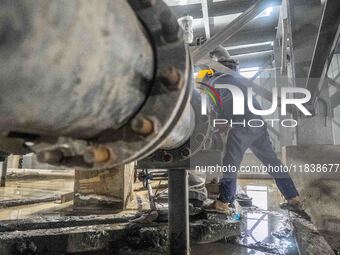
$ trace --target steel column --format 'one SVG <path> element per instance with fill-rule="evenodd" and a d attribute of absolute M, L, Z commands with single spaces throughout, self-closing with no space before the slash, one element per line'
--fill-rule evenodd
<path fill-rule="evenodd" d="M 282 40 L 281 65 L 281 75 L 286 75 L 287 73 L 287 54 L 288 40 L 287 42 L 288 36 L 288 19 L 286 18 L 285 17 L 282 21 Z"/>
<path fill-rule="evenodd" d="M 189 234 L 188 191 L 188 178 L 187 171 L 183 169 L 173 169 L 169 171 L 168 177 L 169 207 L 169 234 L 169 254 L 178 255 L 186 255 L 190 253 Z"/>
<path fill-rule="evenodd" d="M 209 40 L 211 35 L 210 30 L 209 14 L 208 12 L 208 0 L 201 0 L 203 16 L 203 19 L 205 30 L 207 40 L 208 38 Z"/>
<path fill-rule="evenodd" d="M 311 92 L 312 96 L 311 103 L 314 105 L 320 92 L 321 88 L 324 83 L 324 78 L 326 77 L 331 58 L 336 48 L 339 37 L 340 31 L 340 4 L 339 0 L 327 0 L 325 4 L 317 38 L 314 50 L 311 66 L 310 65 L 309 73 L 306 84 L 306 88 Z"/>
<path fill-rule="evenodd" d="M 1 174 L 0 179 L 0 187 L 5 187 L 6 183 L 7 168 L 8 162 L 8 157 L 6 157 L 2 164 Z"/>

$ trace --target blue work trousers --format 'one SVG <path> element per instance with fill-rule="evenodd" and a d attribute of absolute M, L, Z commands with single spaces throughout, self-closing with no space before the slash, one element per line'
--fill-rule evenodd
<path fill-rule="evenodd" d="M 278 169 L 283 165 L 274 152 L 267 129 L 264 125 L 263 127 L 252 128 L 240 127 L 234 127 L 229 130 L 226 146 L 226 149 L 223 161 L 224 166 L 232 166 L 238 170 L 246 150 L 249 148 L 262 163 L 270 169 Z M 235 199 L 237 184 L 237 172 L 227 171 L 220 180 L 219 195 L 219 200 L 225 203 L 232 203 Z M 286 171 L 267 171 L 275 180 L 277 187 L 285 198 L 288 199 L 298 196 L 298 192 L 292 180 Z"/>

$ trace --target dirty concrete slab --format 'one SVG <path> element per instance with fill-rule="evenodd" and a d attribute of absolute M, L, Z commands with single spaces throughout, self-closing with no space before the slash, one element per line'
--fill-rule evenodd
<path fill-rule="evenodd" d="M 6 232 L 0 233 L 0 254 L 6 255 L 15 253 L 22 254 L 36 254 L 36 253 L 40 254 L 47 251 L 59 254 L 85 251 L 100 250 L 109 247 L 109 243 L 116 241 L 121 238 L 124 232 L 123 230 L 125 226 L 124 224 L 117 224 L 113 226 L 112 224 L 103 224 L 105 225 L 68 227 L 59 229 L 28 230 L 24 231 Z"/>
<path fill-rule="evenodd" d="M 241 246 L 236 244 L 230 243 L 223 241 L 202 245 L 193 245 L 191 249 L 193 249 L 191 251 L 193 255 L 204 255 L 208 254 L 219 255 L 269 255 L 269 253 L 262 252 L 257 250 Z"/>
<path fill-rule="evenodd" d="M 311 221 L 301 217 L 297 213 L 290 212 L 290 220 L 293 226 L 294 233 L 296 238 L 296 241 L 301 255 L 335 255 L 335 253 L 330 245 L 326 240 L 319 232 L 315 226 Z"/>
<path fill-rule="evenodd" d="M 143 247 L 142 254 L 155 254 L 166 253 L 167 235 L 166 237 L 167 222 L 130 227 L 127 223 L 129 213 L 125 217 L 119 216 L 106 217 L 108 221 L 105 221 L 105 215 L 85 216 L 79 211 L 73 211 L 71 203 L 65 203 L 71 206 L 71 211 L 66 211 L 65 217 L 65 210 L 60 211 L 56 208 L 52 210 L 44 208 L 33 211 L 22 218 L 28 217 L 32 218 L 21 221 L 21 231 L 16 232 L 20 235 L 18 242 L 11 243 L 14 237 L 12 234 L 6 235 L 15 229 L 15 224 L 6 223 L 2 229 L 7 232 L 0 233 L 0 238 L 13 249 L 46 249 L 50 242 L 55 242 L 57 251 L 74 251 L 88 252 L 88 254 L 141 254 L 140 247 Z M 298 253 L 294 240 L 292 241 L 291 231 L 286 223 L 288 216 L 287 212 L 280 210 L 278 206 L 282 198 L 272 180 L 239 180 L 243 190 L 253 198 L 254 207 L 241 210 L 241 223 L 238 228 L 232 229 L 227 221 L 222 224 L 212 222 L 208 223 L 203 220 L 191 223 L 192 247 L 192 254 L 282 254 L 297 255 Z M 132 207 L 138 209 L 147 201 L 145 196 L 146 192 L 141 190 L 137 192 L 136 197 L 143 197 Z M 222 240 L 229 236 L 234 236 L 227 242 Z M 44 203 L 35 205 L 38 206 L 52 203 Z M 50 228 L 46 222 L 52 224 Z M 47 241 L 40 242 L 40 238 Z"/>
<path fill-rule="evenodd" d="M 15 220 L 8 220 L 0 221 L 0 232 L 21 231 L 27 230 L 56 228 L 60 228 L 80 226 L 86 226 L 104 224 L 108 224 L 125 223 L 130 220 L 135 219 L 139 215 L 135 212 L 126 212 L 122 213 L 105 215 L 97 215 L 75 216 L 63 216 L 55 215 L 45 216 L 41 216 L 34 218 Z"/>
<path fill-rule="evenodd" d="M 48 202 L 44 203 L 34 204 L 6 208 L 2 208 L 0 211 L 0 220 L 14 220 L 32 218 L 38 218 L 42 215 L 58 215 L 62 214 L 64 210 L 68 210 L 72 206 L 72 202 L 63 203 L 63 204 L 58 203 L 54 202 Z"/>
<path fill-rule="evenodd" d="M 24 251 L 26 252 L 41 253 L 45 251 L 53 252 L 57 254 L 104 250 L 118 250 L 134 249 L 138 250 L 141 247 L 146 250 L 162 252 L 166 253 L 167 245 L 167 223 L 136 224 L 126 223 L 118 223 L 116 224 L 104 224 L 84 226 L 63 227 L 57 228 L 35 229 L 19 231 L 0 232 L 0 254 L 4 255 L 10 254 L 14 251 L 20 254 Z M 208 242 L 215 242 L 217 236 L 224 239 L 232 236 L 236 236 L 240 234 L 239 223 L 234 221 L 223 222 L 209 222 L 206 220 L 192 223 L 190 235 L 191 234 L 191 243 Z"/>
<path fill-rule="evenodd" d="M 340 234 L 339 232 L 323 231 L 319 231 L 320 233 L 330 245 L 335 252 L 336 254 L 340 254 Z"/>

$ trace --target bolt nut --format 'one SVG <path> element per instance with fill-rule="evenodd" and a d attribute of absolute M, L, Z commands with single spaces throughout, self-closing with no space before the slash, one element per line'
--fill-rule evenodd
<path fill-rule="evenodd" d="M 200 133 L 196 135 L 195 138 L 196 142 L 200 143 L 203 142 L 203 141 L 205 137 L 202 133 Z"/>
<path fill-rule="evenodd" d="M 138 134 L 145 136 L 147 136 L 153 133 L 154 131 L 154 125 L 153 121 L 145 117 L 135 117 L 131 122 L 131 129 Z"/>
<path fill-rule="evenodd" d="M 173 158 L 171 154 L 167 153 L 166 152 L 163 156 L 164 163 L 165 162 L 171 162 Z"/>
<path fill-rule="evenodd" d="M 181 79 L 181 75 L 177 69 L 173 66 L 171 66 L 166 68 L 161 72 L 161 76 L 160 78 L 162 83 L 166 86 L 168 90 L 172 91 L 180 89 L 182 85 Z"/>
<path fill-rule="evenodd" d="M 161 24 L 162 30 L 162 36 L 165 42 L 170 43 L 177 41 L 180 37 L 182 33 L 177 21 L 177 20 L 170 10 L 165 10 L 159 15 L 159 19 Z"/>
<path fill-rule="evenodd" d="M 60 163 L 64 156 L 62 152 L 59 150 L 51 150 L 49 151 L 42 151 L 37 154 L 37 160 L 40 162 L 52 164 Z"/>
<path fill-rule="evenodd" d="M 89 147 L 85 152 L 83 157 L 84 157 L 85 162 L 90 163 L 104 163 L 110 160 L 111 156 L 110 154 L 110 150 L 104 147 L 99 147 L 93 148 L 95 147 Z"/>
<path fill-rule="evenodd" d="M 184 148 L 186 149 L 183 149 L 181 153 L 183 155 L 181 156 L 188 157 L 191 153 L 191 152 L 189 148 Z"/>

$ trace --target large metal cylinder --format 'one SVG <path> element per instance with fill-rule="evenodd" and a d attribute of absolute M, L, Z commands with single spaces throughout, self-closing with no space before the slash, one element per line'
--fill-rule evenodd
<path fill-rule="evenodd" d="M 125 0 L 73 0 L 57 1 L 35 0 L 5 0 L 0 3 L 0 132 L 5 133 L 9 131 L 56 136 L 61 135 L 82 138 L 90 138 L 107 129 L 117 129 L 127 122 L 137 111 L 145 100 L 154 72 L 154 58 L 152 48 L 135 14 Z"/>
<path fill-rule="evenodd" d="M 195 127 L 195 113 L 193 108 L 189 101 L 181 116 L 172 131 L 166 139 L 162 144 L 160 148 L 163 149 L 174 149 L 179 147 L 188 141 L 188 140 L 192 134 Z"/>

